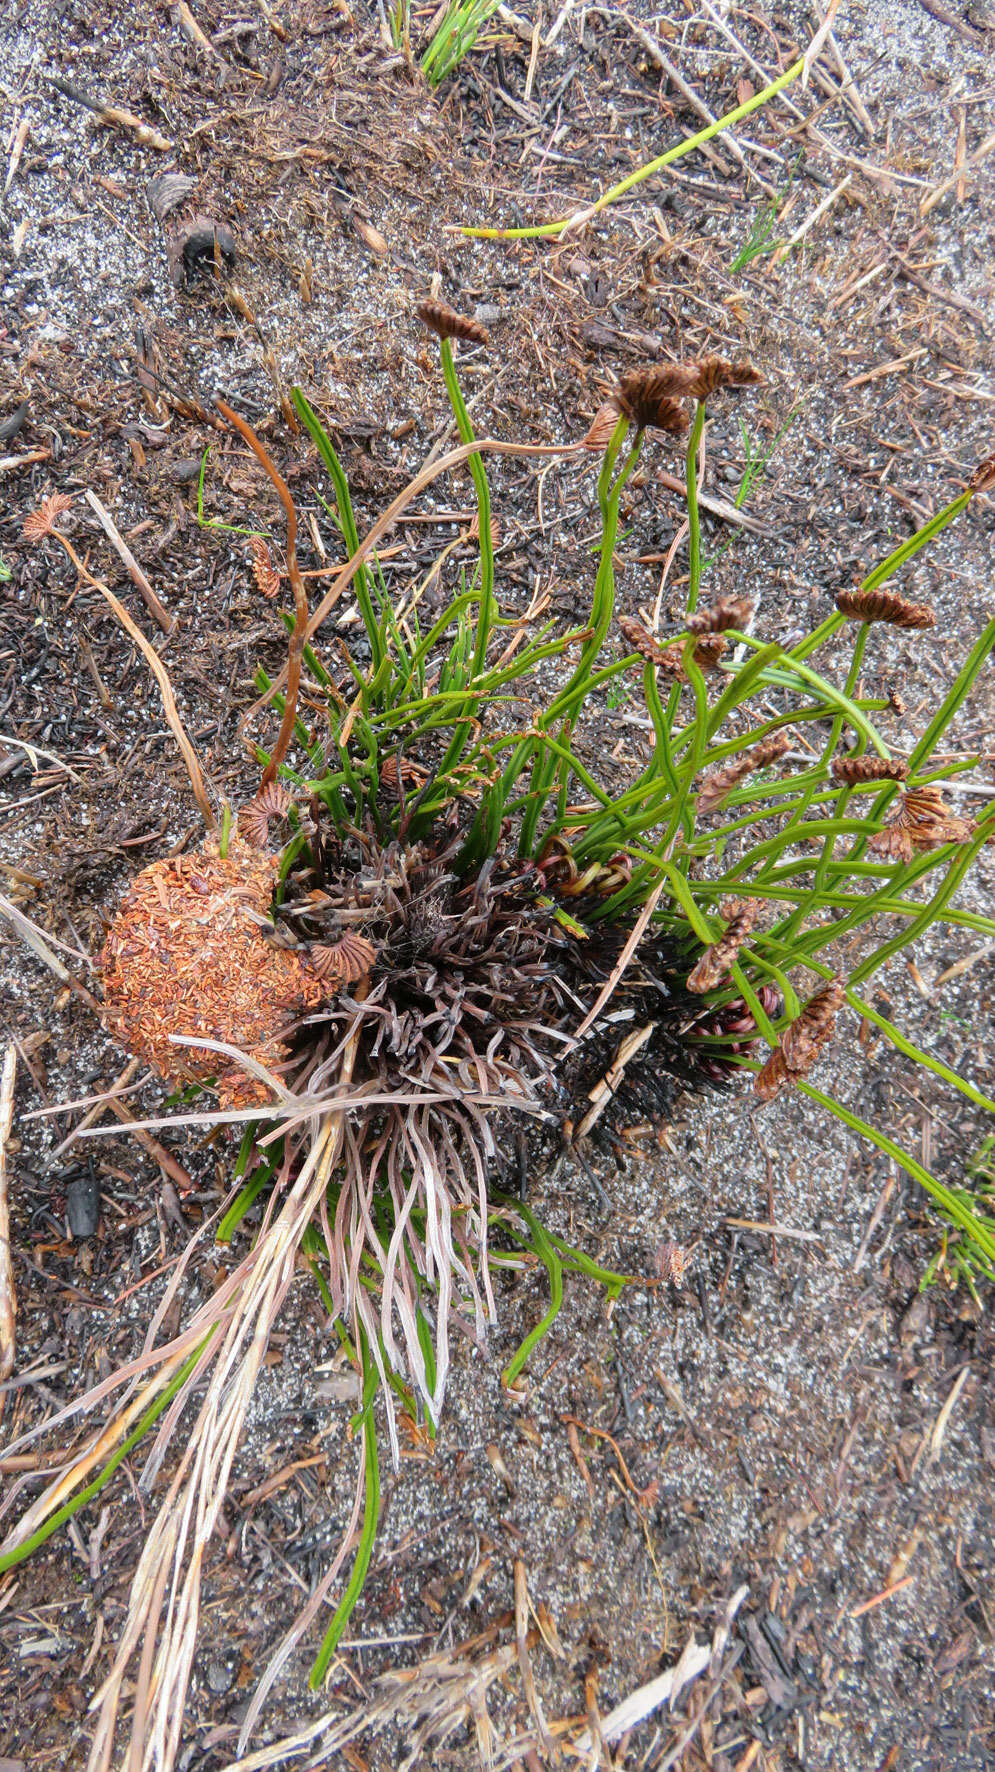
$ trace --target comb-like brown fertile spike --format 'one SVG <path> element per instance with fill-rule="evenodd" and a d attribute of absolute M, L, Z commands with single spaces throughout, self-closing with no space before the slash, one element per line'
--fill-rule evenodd
<path fill-rule="evenodd" d="M 417 304 L 417 314 L 430 330 L 442 339 L 457 339 L 483 345 L 489 344 L 489 336 L 485 327 L 474 319 L 460 314 L 443 302 L 436 299 L 427 299 Z"/>
<path fill-rule="evenodd" d="M 22 535 L 25 540 L 37 541 L 51 534 L 55 528 L 58 517 L 71 508 L 73 500 L 63 492 L 44 496 L 38 510 L 29 514 L 23 523 Z"/>
<path fill-rule="evenodd" d="M 617 397 L 618 408 L 640 429 L 653 428 L 681 436 L 688 426 L 687 410 L 674 390 L 678 366 L 654 366 L 649 368 L 628 372 L 622 379 Z"/>
<path fill-rule="evenodd" d="M 837 1015 L 845 1000 L 845 987 L 841 979 L 833 977 L 822 984 L 807 1001 L 799 1015 L 783 1033 L 780 1043 L 788 1069 L 794 1075 L 805 1075 L 833 1035 Z"/>
<path fill-rule="evenodd" d="M 687 366 L 696 372 L 689 391 L 700 401 L 705 401 L 713 392 L 726 387 L 742 387 L 760 384 L 764 379 L 761 373 L 746 360 L 730 361 L 717 356 L 708 356 L 695 365 Z"/>
<path fill-rule="evenodd" d="M 975 471 L 970 482 L 971 491 L 975 494 L 986 492 L 995 488 L 995 455 L 992 455 L 982 462 Z"/>
<path fill-rule="evenodd" d="M 837 608 L 846 616 L 868 623 L 878 621 L 909 630 L 922 630 L 935 626 L 936 615 L 928 605 L 913 602 L 896 593 L 879 589 L 868 591 L 857 589 L 838 592 L 835 599 Z"/>
<path fill-rule="evenodd" d="M 891 824 L 868 839 L 868 853 L 878 856 L 885 860 L 899 860 L 906 864 L 913 859 L 914 849 L 911 834 L 899 825 Z"/>
<path fill-rule="evenodd" d="M 655 1264 L 657 1273 L 662 1282 L 673 1284 L 678 1291 L 682 1288 L 692 1259 L 692 1250 L 671 1240 L 658 1243 L 655 1253 Z"/>
<path fill-rule="evenodd" d="M 886 780 L 901 781 L 908 776 L 908 765 L 904 760 L 884 758 L 876 755 L 842 756 L 832 759 L 831 774 L 838 784 L 851 786 L 863 782 L 882 781 Z"/>
<path fill-rule="evenodd" d="M 684 662 L 684 646 L 679 641 L 662 646 L 643 624 L 635 618 L 623 615 L 618 618 L 620 630 L 633 649 L 659 669 L 681 681 L 687 680 Z M 708 635 L 696 645 L 693 655 L 694 661 L 703 672 L 714 669 L 727 644 L 724 634 Z"/>
<path fill-rule="evenodd" d="M 276 598 L 280 589 L 280 576 L 273 565 L 268 546 L 262 536 L 254 535 L 249 538 L 248 546 L 251 558 L 253 575 L 257 588 L 268 599 Z"/>
<path fill-rule="evenodd" d="M 724 632 L 707 633 L 694 647 L 693 660 L 702 671 L 709 671 L 715 669 L 719 660 L 727 648 L 728 642 Z"/>
<path fill-rule="evenodd" d="M 695 634 L 718 633 L 731 629 L 744 630 L 754 611 L 755 605 L 748 598 L 726 598 L 707 608 L 699 610 L 686 618 L 685 625 L 688 632 Z"/>
<path fill-rule="evenodd" d="M 969 841 L 977 826 L 973 821 L 959 817 L 951 812 L 938 785 L 934 783 L 904 790 L 897 810 L 887 826 L 868 840 L 868 851 L 888 859 L 911 860 L 914 853 L 924 853 L 942 847 L 949 842 L 960 843 Z"/>
<path fill-rule="evenodd" d="M 706 947 L 699 960 L 687 979 L 687 990 L 699 994 L 714 989 L 727 976 L 755 922 L 757 911 L 756 901 L 729 900 L 721 908 L 721 914 L 726 920 L 726 929 L 718 940 Z"/>
<path fill-rule="evenodd" d="M 761 1102 L 770 1102 L 791 1080 L 781 1047 L 777 1046 L 772 1050 L 760 1071 L 755 1075 L 753 1088 Z"/>
<path fill-rule="evenodd" d="M 754 1081 L 754 1091 L 762 1101 L 769 1101 L 787 1084 L 798 1080 L 807 1074 L 834 1033 L 836 1017 L 845 1000 L 845 987 L 842 980 L 834 976 L 822 984 L 802 1008 L 797 1018 L 784 1032 Z"/>
<path fill-rule="evenodd" d="M 785 731 L 777 731 L 750 748 L 738 758 L 705 776 L 698 794 L 698 811 L 702 814 L 710 813 L 741 782 L 752 773 L 778 760 L 791 746 L 790 736 Z"/>
<path fill-rule="evenodd" d="M 619 415 L 618 407 L 610 401 L 599 408 L 581 444 L 583 448 L 592 452 L 603 453 L 607 447 L 618 423 Z"/>
<path fill-rule="evenodd" d="M 668 655 L 666 650 L 639 620 L 626 615 L 619 615 L 618 622 L 620 631 L 631 647 L 650 662 L 662 668 L 667 668 Z"/>

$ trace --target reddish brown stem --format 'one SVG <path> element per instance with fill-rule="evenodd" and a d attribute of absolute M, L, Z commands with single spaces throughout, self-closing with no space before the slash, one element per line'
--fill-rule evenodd
<path fill-rule="evenodd" d="M 289 639 L 285 705 L 279 735 L 261 779 L 261 787 L 273 781 L 290 745 L 295 723 L 304 648 L 307 636 L 308 608 L 306 594 L 296 555 L 297 517 L 292 497 L 284 480 L 258 437 L 246 421 L 220 398 L 216 402 L 219 411 L 246 441 L 262 465 L 275 488 L 284 509 L 287 525 L 286 563 L 295 603 L 295 623 Z"/>

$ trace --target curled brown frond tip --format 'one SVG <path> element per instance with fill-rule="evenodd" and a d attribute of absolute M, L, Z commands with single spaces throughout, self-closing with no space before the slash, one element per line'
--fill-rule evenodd
<path fill-rule="evenodd" d="M 936 621 L 935 612 L 927 605 L 913 602 L 896 593 L 882 590 L 868 591 L 858 589 L 838 592 L 835 600 L 837 608 L 845 615 L 868 623 L 878 621 L 909 630 L 920 630 L 933 627 Z"/>
<path fill-rule="evenodd" d="M 239 836 L 254 849 L 262 850 L 267 847 L 270 823 L 284 817 L 291 804 L 291 795 L 283 784 L 273 781 L 264 785 L 249 804 L 239 810 L 237 822 Z"/>
<path fill-rule="evenodd" d="M 839 977 L 834 976 L 821 985 L 803 1007 L 799 1015 L 782 1034 L 779 1042 L 754 1080 L 754 1090 L 764 1103 L 774 1098 L 787 1084 L 796 1082 L 806 1075 L 834 1034 L 836 1017 L 845 1001 L 845 986 Z"/>
<path fill-rule="evenodd" d="M 265 598 L 272 599 L 278 595 L 280 588 L 280 579 L 279 574 L 273 564 L 268 546 L 262 536 L 254 535 L 249 538 L 248 544 L 254 580 L 258 589 Z"/>
<path fill-rule="evenodd" d="M 845 755 L 833 759 L 831 766 L 832 777 L 838 784 L 851 786 L 859 783 L 885 780 L 900 781 L 908 777 L 908 764 L 902 759 L 890 759 L 874 755 Z"/>
<path fill-rule="evenodd" d="M 365 937 L 349 930 L 339 941 L 333 944 L 315 944 L 310 948 L 309 957 L 312 968 L 318 978 L 337 988 L 354 983 L 369 973 L 377 957 L 377 949 Z"/>
<path fill-rule="evenodd" d="M 969 484 L 972 494 L 976 494 L 986 492 L 995 488 L 995 455 L 992 455 L 982 462 L 975 471 Z"/>
<path fill-rule="evenodd" d="M 483 345 L 489 344 L 489 336 L 485 327 L 475 319 L 460 314 L 443 302 L 436 299 L 426 299 L 419 303 L 416 310 L 419 317 L 429 329 L 441 339 L 457 339 Z"/>
<path fill-rule="evenodd" d="M 23 538 L 28 541 L 37 541 L 53 533 L 56 527 L 58 517 L 71 508 L 72 499 L 62 492 L 43 496 L 40 506 L 25 519 L 22 530 Z"/>
<path fill-rule="evenodd" d="M 942 791 L 935 783 L 904 790 L 897 811 L 884 829 L 871 837 L 868 843 L 868 851 L 886 858 L 909 863 L 915 854 L 929 852 L 950 843 L 965 843 L 973 836 L 977 827 L 973 821 L 953 814 L 943 797 Z"/>

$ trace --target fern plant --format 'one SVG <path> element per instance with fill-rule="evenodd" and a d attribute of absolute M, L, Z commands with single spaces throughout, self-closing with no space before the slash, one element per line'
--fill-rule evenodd
<path fill-rule="evenodd" d="M 0 1571 L 15 1566 L 106 1485 L 123 1457 L 151 1434 L 154 1469 L 186 1406 L 197 1411 L 173 1481 L 146 1539 L 114 1665 L 100 1695 L 95 1753 L 111 1751 L 130 1659 L 140 1642 L 150 1670 L 132 1710 L 133 1751 L 174 1762 L 196 1637 L 200 1572 L 271 1329 L 302 1256 L 358 1372 L 356 1555 L 311 1673 L 321 1683 L 375 1550 L 382 1441 L 397 1459 L 399 1410 L 435 1431 L 443 1410 L 453 1324 L 470 1319 L 481 1336 L 496 1313 L 492 1272 L 511 1261 L 544 1267 L 551 1307 L 504 1374 L 513 1384 L 559 1310 L 565 1270 L 581 1271 L 613 1293 L 625 1282 L 548 1232 L 540 1208 L 508 1195 L 509 1140 L 523 1123 L 579 1152 L 617 1113 L 659 1102 L 662 1077 L 700 1088 L 752 1087 L 761 1102 L 797 1089 L 895 1160 L 925 1188 L 984 1272 L 995 1259 L 991 1217 L 811 1078 L 841 1014 L 867 1018 L 896 1049 L 988 1113 L 995 1101 L 880 1013 L 865 992 L 872 975 L 938 920 L 995 936 L 993 921 L 956 905 L 956 890 L 995 826 L 991 808 L 977 820 L 952 805 L 972 760 L 944 761 L 940 746 L 995 645 L 995 621 L 979 635 L 922 734 L 899 753 L 879 728 L 887 701 L 862 693 L 862 670 L 880 628 L 928 632 L 933 612 L 890 587 L 916 554 L 995 480 L 992 463 L 792 645 L 757 630 L 750 599 L 705 596 L 698 498 L 699 450 L 711 402 L 747 398 L 761 378 L 750 364 L 714 359 L 631 372 L 581 441 L 553 449 L 475 437 L 458 378 L 456 347 L 487 345 L 480 324 L 430 300 L 419 311 L 433 333 L 460 443 L 416 477 L 361 539 L 343 467 L 315 410 L 299 390 L 293 403 L 324 470 L 347 561 L 313 611 L 296 558 L 296 511 L 283 478 L 249 426 L 221 404 L 274 483 L 287 515 L 288 660 L 278 679 L 258 673 L 259 702 L 280 716 L 277 737 L 258 751 L 262 782 L 239 811 L 212 808 L 188 738 L 185 752 L 210 832 L 199 854 L 155 863 L 137 878 L 112 927 L 103 959 L 104 1013 L 121 1042 L 192 1093 L 168 1123 L 239 1129 L 233 1194 L 216 1235 L 244 1245 L 245 1214 L 258 1202 L 263 1222 L 222 1285 L 175 1335 L 103 1384 L 47 1427 L 116 1397 L 107 1425 L 71 1452 L 7 1536 Z M 587 619 L 567 630 L 506 608 L 498 584 L 486 459 L 491 454 L 592 458 L 601 535 Z M 684 447 L 689 541 L 687 607 L 672 632 L 617 606 L 616 553 L 622 497 L 646 449 Z M 393 589 L 377 550 L 388 529 L 439 474 L 466 465 L 476 498 L 477 561 L 432 622 Z M 641 695 L 650 737 L 628 780 L 606 777 L 598 761 L 604 709 L 624 690 Z M 275 1675 L 324 1607 L 345 1562 L 347 1541 L 265 1673 L 242 1730 L 248 1736 Z M 39 511 L 30 534 L 89 572 L 59 525 L 67 500 Z M 349 597 L 359 622 L 328 642 L 326 623 Z M 844 977 L 837 955 L 860 934 L 863 955 Z M 256 546 L 252 561 L 271 591 L 282 579 Z M 847 646 L 842 680 L 818 660 Z"/>

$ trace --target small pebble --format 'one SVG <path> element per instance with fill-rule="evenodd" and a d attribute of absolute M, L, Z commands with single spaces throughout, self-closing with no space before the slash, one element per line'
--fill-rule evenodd
<path fill-rule="evenodd" d="M 209 1664 L 207 1671 L 207 1683 L 213 1693 L 220 1695 L 226 1693 L 231 1687 L 233 1680 L 232 1672 L 220 1657 L 213 1657 Z"/>
<path fill-rule="evenodd" d="M 68 1183 L 66 1190 L 66 1209 L 70 1232 L 75 1241 L 91 1237 L 96 1231 L 100 1213 L 100 1195 L 99 1184 L 95 1177 L 86 1174 L 77 1177 Z"/>

